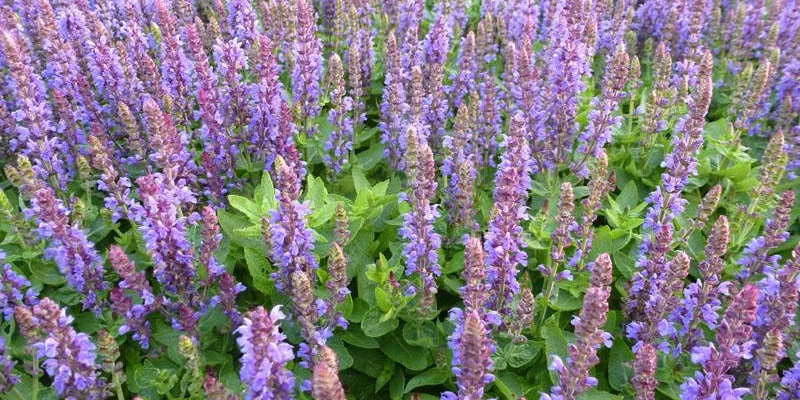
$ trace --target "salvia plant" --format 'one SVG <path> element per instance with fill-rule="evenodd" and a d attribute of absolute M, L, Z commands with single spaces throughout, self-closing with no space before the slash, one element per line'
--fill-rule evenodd
<path fill-rule="evenodd" d="M 800 227 L 797 223 L 800 164 L 800 0 L 5 0 L 0 7 L 0 400 L 300 399 L 507 400 L 800 400 Z"/>

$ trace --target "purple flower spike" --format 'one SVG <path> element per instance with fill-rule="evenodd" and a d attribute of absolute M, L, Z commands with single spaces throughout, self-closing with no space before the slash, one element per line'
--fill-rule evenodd
<path fill-rule="evenodd" d="M 468 308 L 466 312 L 456 308 L 450 311 L 450 317 L 456 325 L 456 329 L 451 336 L 448 343 L 453 353 L 452 362 L 452 371 L 457 380 L 458 393 L 446 392 L 441 395 L 441 400 L 478 399 L 483 398 L 485 386 L 495 380 L 491 372 L 493 364 L 491 357 L 495 350 L 495 345 L 489 336 L 490 331 L 484 319 L 476 309 Z"/>
<path fill-rule="evenodd" d="M 74 319 L 49 298 L 44 298 L 40 303 L 30 308 L 18 307 L 16 314 L 18 320 L 29 318 L 24 315 L 29 313 L 31 324 L 19 323 L 28 331 L 24 334 L 31 342 L 30 344 L 36 353 L 36 357 L 43 359 L 42 367 L 54 380 L 53 385 L 57 393 L 64 398 L 76 398 L 92 400 L 106 398 L 103 379 L 98 376 L 96 361 L 96 347 L 88 335 L 76 332 L 71 325 Z"/>
<path fill-rule="evenodd" d="M 61 273 L 65 275 L 69 284 L 84 297 L 83 302 L 84 309 L 90 309 L 99 315 L 103 303 L 97 298 L 110 286 L 104 279 L 104 269 L 102 259 L 89 239 L 86 232 L 76 224 L 70 221 L 70 212 L 61 200 L 57 198 L 54 190 L 46 186 L 36 192 L 31 201 L 31 207 L 23 212 L 30 218 L 35 218 L 39 226 L 37 230 L 40 236 L 51 240 L 51 244 L 45 252 L 45 257 L 54 260 Z"/>
<path fill-rule="evenodd" d="M 262 399 L 289 400 L 293 398 L 295 379 L 292 373 L 287 368 L 287 364 L 294 359 L 293 349 L 279 329 L 278 322 L 286 317 L 277 305 L 270 312 L 260 306 L 245 315 L 243 322 L 236 331 L 239 335 L 237 342 L 242 352 L 240 378 L 246 386 L 245 399 L 251 400 Z"/>
<path fill-rule="evenodd" d="M 278 289 L 286 294 L 292 293 L 291 284 L 291 276 L 296 271 L 303 271 L 313 278 L 318 265 L 317 260 L 313 253 L 315 241 L 312 231 L 307 227 L 306 218 L 311 212 L 308 202 L 301 203 L 299 199 L 301 184 L 296 172 L 279 157 L 274 161 L 277 174 L 274 179 L 276 184 L 276 198 L 279 202 L 278 209 L 273 211 L 269 223 L 269 236 L 272 262 L 280 269 L 272 275 Z"/>
<path fill-rule="evenodd" d="M 601 361 L 596 353 L 601 346 L 611 347 L 611 335 L 602 331 L 607 319 L 610 290 L 612 265 L 609 255 L 605 253 L 597 257 L 592 274 L 591 285 L 584 296 L 583 307 L 579 315 L 574 317 L 572 323 L 575 333 L 576 341 L 568 346 L 568 357 L 565 364 L 555 355 L 550 368 L 558 372 L 561 380 L 551 389 L 552 395 L 543 395 L 542 399 L 574 399 L 583 392 L 597 385 L 597 379 L 589 375 L 590 369 Z"/>
<path fill-rule="evenodd" d="M 715 394 L 721 398 L 730 399 L 740 399 L 751 391 L 746 388 L 733 388 L 734 378 L 727 373 L 739 364 L 740 360 L 752 357 L 751 350 L 755 343 L 750 340 L 752 329 L 751 325 L 756 316 L 757 301 L 759 294 L 758 288 L 752 284 L 743 288 L 733 299 L 716 331 L 716 341 L 704 346 L 696 346 L 692 349 L 691 356 L 693 362 L 702 366 L 702 372 L 696 372 L 694 378 L 690 378 L 681 385 L 681 400 L 696 400 L 705 399 Z"/>
<path fill-rule="evenodd" d="M 520 266 L 525 267 L 527 263 L 523 229 L 520 224 L 526 217 L 526 204 L 531 182 L 532 165 L 529 146 L 526 140 L 526 118 L 518 112 L 512 119 L 509 133 L 504 142 L 505 151 L 497 171 L 494 198 L 495 203 L 488 231 L 485 236 L 485 244 L 488 280 L 491 289 L 487 305 L 491 309 L 499 313 L 506 318 L 511 318 L 512 314 L 510 309 L 513 296 L 519 292 L 519 284 L 516 277 Z"/>
<path fill-rule="evenodd" d="M 310 137 L 316 134 L 316 124 L 312 120 L 319 115 L 320 84 L 322 77 L 323 60 L 322 51 L 322 43 L 316 36 L 316 15 L 310 0 L 300 0 L 297 4 L 297 36 L 294 43 L 293 54 L 295 64 L 292 73 L 292 89 L 294 106 L 297 112 L 299 123 L 303 125 L 306 134 Z"/>
<path fill-rule="evenodd" d="M 414 126 L 409 126 L 406 136 L 406 154 L 405 161 L 407 166 L 411 189 L 403 198 L 410 203 L 411 210 L 404 215 L 403 225 L 400 230 L 400 234 L 407 242 L 403 251 L 406 262 L 405 274 L 410 275 L 417 272 L 422 280 L 422 293 L 421 304 L 423 313 L 428 313 L 433 309 L 437 287 L 435 278 L 441 274 L 441 270 L 438 258 L 438 252 L 441 246 L 441 237 L 434 229 L 433 223 L 439 216 L 436 204 L 431 204 L 436 192 L 435 167 L 433 155 L 430 148 L 419 136 Z"/>

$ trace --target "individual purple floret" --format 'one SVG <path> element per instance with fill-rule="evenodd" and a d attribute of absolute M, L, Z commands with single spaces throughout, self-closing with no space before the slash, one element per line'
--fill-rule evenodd
<path fill-rule="evenodd" d="M 271 275 L 278 289 L 286 294 L 292 293 L 291 284 L 291 276 L 294 271 L 304 271 L 313 277 L 318 266 L 318 262 L 313 252 L 315 241 L 312 231 L 307 227 L 306 218 L 311 212 L 308 201 L 301 203 L 299 199 L 301 184 L 298 175 L 279 157 L 274 161 L 277 174 L 275 178 L 276 198 L 278 202 L 278 209 L 273 211 L 269 223 L 269 232 L 271 255 L 272 262 L 278 266 L 278 271 Z"/>
<path fill-rule="evenodd" d="M 295 64 L 292 73 L 292 90 L 294 106 L 298 116 L 298 123 L 302 125 L 306 134 L 310 137 L 316 134 L 317 130 L 316 125 L 312 120 L 319 115 L 320 107 L 320 82 L 322 78 L 323 60 L 321 40 L 315 37 L 317 27 L 316 22 L 316 16 L 312 4 L 309 0 L 300 0 L 297 4 L 297 34 L 293 48 L 293 53 Z"/>
<path fill-rule="evenodd" d="M 294 398 L 295 378 L 286 365 L 294 359 L 293 347 L 286 342 L 285 335 L 279 331 L 278 322 L 286 317 L 276 305 L 270 312 L 260 306 L 245 315 L 243 322 L 236 331 L 239 335 L 237 342 L 242 353 L 241 361 L 240 377 L 246 388 L 245 399 L 251 400 L 262 399 L 288 400 Z"/>
<path fill-rule="evenodd" d="M 72 326 L 73 318 L 54 302 L 48 298 L 44 298 L 36 305 L 28 309 L 20 305 L 15 313 L 18 319 L 23 318 L 22 314 L 30 313 L 32 318 L 30 326 L 20 323 L 27 329 L 32 331 L 25 332 L 25 336 L 31 340 L 30 344 L 36 353 L 36 357 L 43 359 L 42 367 L 53 379 L 53 386 L 60 397 L 71 399 L 105 399 L 103 379 L 98 376 L 96 361 L 96 347 L 88 335 L 76 332 Z"/>
<path fill-rule="evenodd" d="M 84 297 L 83 302 L 84 309 L 90 309 L 99 315 L 101 311 L 102 302 L 99 298 L 102 292 L 109 288 L 109 284 L 104 279 L 104 269 L 102 259 L 95 249 L 94 245 L 89 239 L 86 232 L 77 224 L 70 220 L 70 212 L 61 200 L 57 198 L 54 190 L 49 187 L 45 186 L 34 194 L 30 201 L 30 208 L 23 211 L 29 219 L 34 219 L 38 224 L 37 231 L 42 238 L 50 239 L 51 243 L 45 252 L 45 257 L 54 260 L 60 271 L 67 278 L 67 282 L 79 293 Z"/>
<path fill-rule="evenodd" d="M 495 346 L 490 337 L 490 331 L 484 319 L 477 309 L 469 308 L 465 311 L 455 308 L 450 311 L 450 317 L 457 327 L 449 339 L 448 344 L 453 353 L 452 360 L 452 371 L 457 381 L 458 393 L 448 392 L 442 393 L 441 400 L 455 400 L 478 399 L 483 398 L 485 386 L 495 380 L 491 372 L 493 365 L 491 356 L 495 351 Z"/>
<path fill-rule="evenodd" d="M 751 350 L 755 343 L 750 340 L 752 329 L 751 325 L 756 316 L 757 301 L 759 294 L 758 288 L 753 285 L 747 285 L 734 297 L 716 331 L 716 341 L 710 343 L 706 346 L 695 346 L 691 352 L 691 358 L 694 363 L 701 365 L 703 370 L 696 372 L 694 378 L 687 379 L 681 386 L 681 400 L 695 400 L 706 399 L 710 396 L 734 400 L 740 399 L 751 391 L 747 388 L 734 388 L 734 377 L 727 373 L 738 365 L 741 359 L 748 359 L 752 357 Z"/>
<path fill-rule="evenodd" d="M 431 204 L 436 193 L 435 166 L 432 150 L 419 136 L 415 128 L 411 125 L 406 132 L 406 151 L 405 158 L 410 184 L 410 191 L 403 195 L 403 200 L 410 204 L 411 210 L 404 215 L 403 225 L 400 230 L 400 234 L 406 242 L 403 253 L 406 260 L 405 271 L 406 276 L 417 272 L 422 280 L 422 296 L 420 302 L 424 314 L 432 311 L 437 291 L 437 286 L 435 278 L 441 274 L 441 270 L 438 258 L 438 252 L 441 246 L 441 237 L 435 230 L 433 224 L 439 214 L 436 204 Z"/>
<path fill-rule="evenodd" d="M 507 318 L 511 317 L 510 307 L 514 295 L 519 292 L 519 284 L 517 280 L 518 267 L 527 265 L 527 256 L 524 250 L 525 245 L 523 229 L 520 222 L 526 218 L 527 198 L 531 183 L 530 177 L 532 166 L 529 146 L 526 140 L 526 120 L 522 114 L 518 113 L 512 119 L 509 133 L 504 142 L 505 151 L 497 171 L 495 182 L 494 199 L 495 203 L 485 240 L 488 281 L 491 289 L 487 306 Z"/>

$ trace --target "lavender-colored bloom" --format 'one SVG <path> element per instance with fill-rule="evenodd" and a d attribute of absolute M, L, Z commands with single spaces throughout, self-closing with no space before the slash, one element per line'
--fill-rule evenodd
<path fill-rule="evenodd" d="M 192 65 L 183 50 L 182 39 L 177 30 L 175 18 L 163 0 L 157 0 L 155 13 L 156 19 L 161 30 L 163 41 L 161 48 L 160 66 L 162 82 L 161 89 L 164 93 L 169 94 L 175 105 L 176 112 L 186 118 L 189 118 L 189 103 L 192 78 Z"/>
<path fill-rule="evenodd" d="M 307 227 L 306 218 L 311 212 L 308 202 L 300 203 L 299 198 L 301 185 L 298 176 L 279 156 L 275 161 L 276 174 L 275 178 L 278 209 L 272 212 L 269 228 L 270 245 L 272 262 L 278 266 L 279 270 L 271 275 L 278 289 L 287 294 L 292 293 L 291 282 L 291 276 L 296 271 L 302 271 L 313 277 L 318 264 L 313 252 L 315 240 L 312 231 Z"/>
<path fill-rule="evenodd" d="M 408 168 L 411 190 L 403 196 L 403 200 L 410 202 L 411 210 L 404 215 L 403 225 L 400 230 L 400 234 L 406 242 L 403 252 L 406 261 L 405 272 L 406 276 L 417 272 L 422 280 L 422 295 L 421 304 L 424 313 L 432 310 L 437 287 L 435 277 L 441 275 L 441 270 L 438 259 L 438 252 L 441 246 L 441 237 L 434 229 L 433 222 L 440 216 L 436 205 L 431 203 L 436 192 L 435 169 L 434 159 L 431 149 L 419 136 L 414 127 L 410 126 L 407 131 L 406 138 L 406 150 L 405 161 Z"/>
<path fill-rule="evenodd" d="M 13 373 L 13 369 L 16 364 L 7 353 L 6 345 L 4 339 L 0 337 L 0 393 L 6 393 L 19 383 L 20 379 L 17 375 Z"/>
<path fill-rule="evenodd" d="M 337 54 L 333 54 L 329 60 L 327 82 L 329 89 L 329 97 L 331 106 L 329 113 L 328 120 L 333 127 L 330 136 L 326 142 L 324 148 L 328 153 L 324 156 L 324 161 L 333 174 L 340 172 L 343 165 L 348 163 L 348 156 L 353 147 L 354 133 L 354 128 L 352 116 L 353 106 L 353 101 L 351 97 L 345 95 L 344 70 L 341 60 Z"/>
<path fill-rule="evenodd" d="M 279 68 L 273 52 L 273 44 L 266 36 L 260 35 L 258 39 L 258 60 L 256 69 L 258 76 L 257 82 L 251 85 L 249 89 L 251 110 L 250 114 L 251 118 L 248 128 L 250 132 L 250 140 L 253 145 L 253 151 L 265 161 L 265 169 L 275 175 L 274 163 L 275 157 L 279 155 L 301 175 L 305 174 L 303 165 L 293 137 L 295 128 L 288 105 L 283 97 L 283 87 L 279 79 Z"/>
<path fill-rule="evenodd" d="M 138 342 L 145 349 L 149 348 L 150 332 L 150 324 L 147 318 L 160 302 L 160 298 L 156 298 L 144 272 L 138 271 L 135 264 L 120 247 L 115 245 L 109 249 L 108 257 L 112 266 L 122 280 L 118 284 L 119 290 L 113 289 L 109 299 L 114 306 L 125 304 L 124 308 L 120 306 L 118 312 L 125 317 L 125 322 L 118 332 L 122 334 L 133 332 L 132 338 Z M 134 304 L 133 298 L 124 292 L 126 290 L 135 293 L 139 300 Z"/>
<path fill-rule="evenodd" d="M 286 317 L 277 305 L 269 312 L 260 306 L 245 315 L 242 325 L 235 331 L 239 334 L 237 342 L 242 352 L 240 378 L 247 388 L 245 398 L 249 400 L 264 400 L 268 399 L 283 400 L 292 399 L 295 382 L 293 374 L 288 370 L 286 365 L 294 359 L 292 346 L 285 341 L 285 336 L 279 331 L 278 322 Z"/>
<path fill-rule="evenodd" d="M 427 124 L 430 128 L 429 144 L 433 147 L 440 143 L 445 133 L 446 120 L 449 116 L 450 108 L 444 89 L 445 65 L 450 48 L 450 42 L 452 33 L 451 27 L 447 22 L 446 16 L 439 14 L 430 29 L 423 43 L 424 55 L 423 72 L 428 94 L 423 101 Z"/>
<path fill-rule="evenodd" d="M 227 3 L 228 15 L 228 25 L 231 32 L 231 36 L 237 38 L 244 46 L 244 48 L 249 49 L 256 39 L 259 30 L 256 24 L 256 13 L 250 0 L 232 0 Z"/>
<path fill-rule="evenodd" d="M 476 90 L 476 80 L 479 69 L 479 65 L 476 58 L 476 41 L 474 32 L 470 31 L 461 41 L 458 62 L 459 67 L 456 74 L 452 78 L 453 84 L 449 89 L 451 97 L 451 103 L 454 108 L 459 109 L 464 102 L 465 97 Z"/>
<path fill-rule="evenodd" d="M 495 157 L 498 146 L 498 137 L 502 131 L 502 118 L 501 109 L 503 101 L 503 93 L 498 87 L 494 77 L 490 74 L 484 72 L 479 75 L 480 82 L 479 87 L 480 100 L 479 105 L 479 112 L 477 118 L 477 129 L 476 136 L 477 138 L 476 149 L 478 156 L 478 166 L 495 166 Z"/>
<path fill-rule="evenodd" d="M 751 240 L 744 249 L 743 256 L 739 261 L 742 268 L 738 275 L 742 279 L 748 279 L 751 275 L 760 273 L 766 269 L 774 269 L 780 257 L 776 255 L 769 255 L 768 253 L 776 248 L 788 238 L 789 234 L 787 231 L 790 220 L 790 214 L 794 206 L 795 199 L 795 195 L 793 191 L 787 191 L 782 194 L 774 213 L 773 217 L 765 223 L 764 234 Z"/>
<path fill-rule="evenodd" d="M 348 321 L 344 318 L 342 313 L 337 310 L 338 305 L 343 304 L 350 292 L 348 287 L 349 281 L 347 274 L 347 259 L 342 248 L 338 243 L 334 242 L 331 246 L 328 261 L 328 273 L 330 277 L 326 285 L 330 295 L 330 303 L 328 306 L 328 318 L 329 322 L 334 323 L 342 328 L 346 329 L 348 325 Z"/>
<path fill-rule="evenodd" d="M 602 85 L 602 97 L 597 97 L 592 100 L 592 111 L 589 112 L 587 129 L 580 136 L 578 140 L 577 153 L 580 160 L 577 164 L 573 164 L 572 168 L 576 175 L 582 178 L 589 178 L 589 170 L 586 165 L 589 157 L 597 158 L 605 146 L 611 139 L 613 129 L 619 127 L 622 122 L 622 117 L 613 115 L 624 95 L 629 71 L 630 61 L 624 46 L 620 44 L 608 61 Z"/>
<path fill-rule="evenodd" d="M 716 329 L 719 318 L 719 312 L 721 305 L 720 294 L 725 292 L 729 285 L 721 282 L 721 275 L 724 265 L 724 257 L 727 251 L 729 239 L 729 226 L 727 217 L 721 215 L 710 231 L 705 249 L 705 259 L 699 264 L 700 278 L 686 287 L 682 304 L 673 312 L 671 319 L 680 325 L 673 336 L 673 344 L 678 351 L 688 348 L 692 348 L 695 342 L 702 338 L 702 332 L 697 326 L 702 322 L 710 329 Z"/>
<path fill-rule="evenodd" d="M 577 265 L 579 269 L 582 268 L 581 262 L 588 255 L 592 248 L 594 236 L 593 224 L 597 217 L 598 212 L 602 206 L 602 201 L 616 186 L 616 177 L 613 172 L 609 173 L 608 162 L 608 158 L 605 151 L 602 151 L 597 159 L 592 171 L 591 178 L 588 184 L 589 191 L 589 195 L 581 201 L 583 208 L 583 213 L 577 240 L 579 243 L 572 258 Z"/>
<path fill-rule="evenodd" d="M 293 52 L 295 63 L 292 73 L 292 89 L 294 106 L 298 108 L 298 120 L 305 128 L 306 135 L 313 136 L 316 132 L 316 125 L 311 122 L 319 113 L 320 109 L 319 101 L 320 97 L 320 82 L 322 78 L 322 68 L 323 61 L 321 41 L 315 37 L 316 29 L 316 18 L 311 2 L 307 0 L 299 0 L 297 7 L 297 36 L 294 43 Z"/>
<path fill-rule="evenodd" d="M 450 311 L 450 318 L 456 324 L 456 329 L 450 337 L 448 344 L 453 353 L 452 360 L 452 371 L 457 380 L 458 393 L 446 392 L 441 395 L 442 400 L 477 399 L 483 398 L 485 386 L 493 381 L 494 377 L 491 373 L 493 364 L 491 357 L 495 350 L 495 346 L 490 336 L 490 331 L 486 322 L 477 309 L 469 308 L 465 311 L 457 308 Z"/>
<path fill-rule="evenodd" d="M 478 175 L 478 171 L 475 167 L 474 150 L 475 146 L 472 120 L 469 114 L 469 108 L 463 104 L 458 111 L 452 133 L 444 137 L 443 144 L 444 158 L 441 169 L 442 173 L 447 179 L 445 206 L 448 211 L 448 220 L 457 228 L 477 229 L 477 226 L 474 221 L 474 207 L 475 181 Z"/>
<path fill-rule="evenodd" d="M 185 132 L 179 132 L 171 115 L 167 112 L 163 112 L 156 102 L 151 98 L 146 98 L 142 106 L 144 119 L 149 133 L 148 137 L 150 148 L 154 151 L 150 155 L 150 160 L 161 169 L 168 185 L 181 188 L 184 193 L 190 190 L 185 186 L 196 181 L 195 173 L 196 167 L 193 161 L 193 156 L 188 149 L 189 137 Z"/>
<path fill-rule="evenodd" d="M 104 279 L 104 271 L 102 259 L 95 249 L 93 243 L 89 241 L 87 233 L 76 224 L 70 221 L 70 212 L 61 200 L 57 198 L 54 190 L 46 186 L 36 192 L 31 199 L 30 207 L 24 211 L 26 216 L 30 219 L 34 217 L 38 224 L 37 231 L 41 237 L 51 239 L 51 243 L 45 253 L 46 258 L 54 260 L 61 273 L 65 275 L 69 284 L 77 291 L 84 296 L 83 303 L 84 309 L 91 309 L 96 313 L 100 314 L 102 303 L 97 297 L 110 286 Z"/>
<path fill-rule="evenodd" d="M 380 107 L 381 117 L 380 128 L 382 132 L 382 140 L 386 147 L 384 154 L 388 157 L 390 166 L 402 169 L 406 167 L 402 157 L 405 151 L 405 121 L 408 110 L 399 51 L 394 33 L 390 32 L 386 43 L 385 58 L 386 67 L 385 78 L 385 89 Z"/>
<path fill-rule="evenodd" d="M 512 119 L 509 133 L 504 142 L 505 151 L 497 171 L 494 199 L 495 203 L 484 245 L 487 255 L 487 264 L 488 282 L 491 288 L 488 307 L 506 317 L 511 317 L 510 308 L 513 297 L 520 289 L 516 278 L 518 267 L 527 265 L 527 256 L 523 249 L 525 246 L 521 221 L 526 218 L 527 198 L 531 183 L 530 175 L 532 167 L 530 159 L 530 150 L 526 139 L 526 129 L 525 118 L 519 112 Z"/>
<path fill-rule="evenodd" d="M 338 400 L 346 400 L 346 396 L 343 389 L 337 374 L 338 370 L 331 368 L 328 364 L 321 362 L 315 365 L 313 369 L 312 388 L 312 394 L 315 399 Z"/>
<path fill-rule="evenodd" d="M 199 117 L 203 124 L 200 130 L 200 137 L 206 146 L 203 151 L 201 167 L 203 175 L 201 182 L 206 188 L 205 194 L 209 197 L 218 201 L 222 200 L 225 194 L 224 179 L 232 175 L 231 158 L 235 153 L 230 147 L 229 140 L 221 113 L 218 108 L 221 101 L 220 95 L 217 89 L 217 83 L 211 68 L 196 26 L 190 25 L 185 29 L 191 59 L 194 64 L 196 79 L 196 87 L 195 94 L 199 105 L 198 109 Z"/>
<path fill-rule="evenodd" d="M 7 263 L 3 265 L 2 275 L 0 273 L 0 310 L 7 321 L 13 318 L 14 308 L 19 305 L 30 303 L 28 300 L 36 296 L 32 289 L 28 289 L 26 294 L 25 290 L 30 287 L 30 283 L 24 276 L 19 274 L 13 270 L 11 265 Z M 0 263 L 5 259 L 5 254 L 0 250 Z"/>
<path fill-rule="evenodd" d="M 0 34 L 0 46 L 9 69 L 5 83 L 14 92 L 15 108 L 10 114 L 16 123 L 15 136 L 10 139 L 9 143 L 12 151 L 20 151 L 29 157 L 34 164 L 34 170 L 41 180 L 46 181 L 52 176 L 58 183 L 64 189 L 72 173 L 65 162 L 64 156 L 70 153 L 68 148 L 57 133 L 53 121 L 53 112 L 48 96 L 46 87 L 40 76 L 34 72 L 31 61 L 26 53 L 21 49 L 17 39 L 11 32 L 4 30 Z"/>
<path fill-rule="evenodd" d="M 576 119 L 580 94 L 585 88 L 584 77 L 591 74 L 589 60 L 594 50 L 586 44 L 586 24 L 583 17 L 584 12 L 579 1 L 558 0 L 556 4 L 552 21 L 548 28 L 548 43 L 544 51 L 546 69 L 545 80 L 549 92 L 543 95 L 548 99 L 545 114 L 548 119 L 543 132 L 536 131 L 537 139 L 544 144 L 544 167 L 551 169 L 563 162 L 571 149 L 577 127 Z"/>
<path fill-rule="evenodd" d="M 246 83 L 244 77 L 248 65 L 247 52 L 238 39 L 234 38 L 226 41 L 218 40 L 213 47 L 213 54 L 216 65 L 217 80 L 222 84 L 219 90 L 221 102 L 220 111 L 225 125 L 243 125 L 247 118 L 247 112 L 249 108 Z M 233 136 L 230 140 L 235 143 L 241 141 L 240 137 Z M 229 147 L 228 151 L 235 155 L 236 147 Z M 236 157 L 228 156 L 234 159 Z"/>
<path fill-rule="evenodd" d="M 780 382 L 780 389 L 776 392 L 778 400 L 791 400 L 800 397 L 800 365 L 795 361 L 795 365 L 790 369 L 785 372 Z"/>
<path fill-rule="evenodd" d="M 95 125 L 92 130 L 93 134 L 89 136 L 90 160 L 93 167 L 100 171 L 100 178 L 97 182 L 97 186 L 99 190 L 105 191 L 108 195 L 104 200 L 105 207 L 111 211 L 112 222 L 116 222 L 123 217 L 127 217 L 128 212 L 127 203 L 129 203 L 131 182 L 129 178 L 124 176 L 119 175 L 113 161 L 113 155 L 110 150 L 110 146 L 100 135 L 95 128 L 99 128 L 99 125 Z"/>
<path fill-rule="evenodd" d="M 44 359 L 41 365 L 54 381 L 53 385 L 60 396 L 70 399 L 104 399 L 105 395 L 103 388 L 105 382 L 98 376 L 96 361 L 96 347 L 88 335 L 76 332 L 71 325 L 74 319 L 49 298 L 43 298 L 40 303 L 30 308 L 33 319 L 32 332 L 26 333 L 38 358 Z"/>
<path fill-rule="evenodd" d="M 576 243 L 572 233 L 578 230 L 578 226 L 573 214 L 575 207 L 573 190 L 572 185 L 568 182 L 563 182 L 560 187 L 558 206 L 558 214 L 555 218 L 556 228 L 550 235 L 552 244 L 550 254 L 552 262 L 557 266 L 565 261 L 565 249 Z M 574 266 L 570 261 L 570 267 Z"/>
<path fill-rule="evenodd" d="M 658 383 L 655 377 L 657 369 L 657 354 L 656 347 L 651 344 L 647 343 L 638 348 L 634 364 L 634 376 L 631 381 L 632 384 L 636 390 L 636 400 L 655 400 L 655 393 Z"/>
<path fill-rule="evenodd" d="M 647 200 L 652 205 L 646 215 L 644 227 L 653 230 L 643 238 L 640 250 L 640 256 L 637 266 L 641 269 L 636 272 L 631 286 L 627 309 L 635 322 L 632 326 L 634 331 L 639 330 L 634 326 L 645 321 L 638 319 L 644 317 L 645 297 L 660 285 L 659 271 L 663 271 L 664 259 L 672 241 L 673 230 L 672 221 L 683 212 L 686 202 L 680 195 L 688 182 L 689 176 L 697 172 L 697 154 L 703 143 L 703 130 L 705 119 L 711 100 L 712 84 L 711 80 L 712 58 L 710 53 L 706 52 L 703 57 L 696 90 L 688 97 L 689 112 L 677 122 L 675 129 L 676 133 L 673 137 L 673 150 L 665 158 L 663 164 L 667 169 L 662 175 L 662 184 L 651 193 Z M 629 326 L 629 336 L 634 333 Z"/>
<path fill-rule="evenodd" d="M 796 248 L 793 252 L 793 259 L 780 268 L 769 266 L 764 269 L 764 275 L 758 283 L 759 291 L 758 307 L 755 321 L 753 323 L 754 332 L 753 337 L 761 346 L 769 331 L 776 330 L 781 333 L 794 324 L 795 316 L 797 311 L 800 286 L 800 258 L 800 248 Z"/>
<path fill-rule="evenodd" d="M 681 396 L 682 400 L 704 399 L 715 393 L 722 398 L 739 399 L 750 392 L 748 388 L 733 388 L 733 377 L 727 372 L 738 365 L 741 359 L 749 359 L 754 342 L 750 341 L 752 330 L 751 325 L 756 315 L 757 300 L 759 293 L 758 289 L 752 285 L 747 285 L 734 298 L 717 330 L 716 341 L 705 346 L 696 346 L 692 349 L 691 356 L 693 362 L 702 366 L 704 371 L 696 373 L 694 378 L 690 378 L 681 385 Z"/>
<path fill-rule="evenodd" d="M 187 230 L 199 219 L 198 214 L 182 215 L 182 206 L 196 202 L 192 193 L 185 188 L 171 187 L 163 174 L 155 173 L 139 177 L 137 181 L 141 203 L 132 205 L 131 210 L 142 234 L 148 251 L 155 265 L 154 272 L 156 279 L 163 285 L 167 292 L 183 299 L 191 299 L 196 295 L 197 289 L 194 284 L 197 274 L 194 264 L 194 254 Z"/>
<path fill-rule="evenodd" d="M 572 323 L 575 329 L 576 341 L 568 346 L 568 357 L 565 365 L 558 356 L 553 356 L 553 361 L 549 368 L 559 373 L 561 379 L 551 390 L 551 395 L 543 394 L 541 399 L 554 400 L 561 400 L 574 399 L 583 392 L 597 385 L 597 379 L 589 375 L 590 369 L 600 361 L 596 351 L 602 346 L 611 347 L 611 335 L 602 331 L 607 319 L 612 267 L 610 257 L 606 254 L 601 254 L 596 261 L 592 276 L 592 283 L 584 296 L 583 307 L 579 315 L 574 317 Z"/>

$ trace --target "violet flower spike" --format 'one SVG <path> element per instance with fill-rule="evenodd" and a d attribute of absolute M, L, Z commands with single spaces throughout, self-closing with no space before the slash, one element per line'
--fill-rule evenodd
<path fill-rule="evenodd" d="M 286 337 L 279 329 L 278 322 L 286 317 L 277 305 L 269 312 L 260 306 L 245 315 L 243 322 L 236 331 L 239 335 L 237 341 L 242 353 L 241 362 L 240 377 L 246 388 L 245 399 L 251 400 L 269 398 L 280 400 L 288 400 L 294 398 L 295 376 L 287 369 L 287 364 L 294 359 L 293 347 L 286 342 Z"/>
<path fill-rule="evenodd" d="M 522 113 L 517 113 L 512 119 L 509 133 L 504 142 L 505 152 L 498 167 L 494 195 L 495 203 L 484 245 L 487 256 L 487 281 L 491 288 L 487 306 L 507 318 L 511 317 L 510 307 L 514 295 L 519 292 L 519 284 L 516 277 L 519 267 L 527 265 L 527 256 L 523 249 L 525 245 L 523 229 L 519 223 L 526 218 L 525 214 L 528 192 L 530 188 L 532 167 L 530 149 L 526 140 L 526 121 Z"/>
<path fill-rule="evenodd" d="M 307 135 L 312 138 L 316 133 L 316 125 L 311 121 L 320 113 L 320 82 L 322 78 L 323 61 L 321 40 L 316 37 L 316 16 L 310 0 L 300 0 L 297 4 L 297 35 L 293 47 L 293 55 L 295 63 L 292 73 L 293 104 L 296 109 L 299 121 Z"/>
<path fill-rule="evenodd" d="M 419 136 L 414 126 L 409 126 L 406 136 L 406 148 L 405 161 L 407 166 L 410 183 L 410 191 L 403 195 L 403 200 L 409 202 L 411 210 L 403 216 L 403 225 L 399 232 L 406 242 L 403 252 L 406 261 L 405 270 L 406 275 L 417 273 L 422 280 L 420 304 L 425 315 L 433 310 L 437 286 L 435 278 L 441 274 L 441 269 L 438 258 L 438 252 L 442 243 L 441 237 L 435 230 L 433 224 L 439 214 L 436 204 L 431 204 L 436 193 L 435 166 L 432 150 Z"/>

